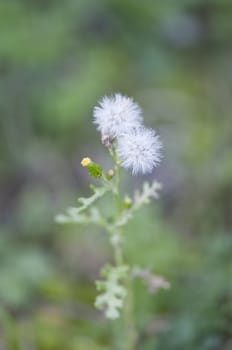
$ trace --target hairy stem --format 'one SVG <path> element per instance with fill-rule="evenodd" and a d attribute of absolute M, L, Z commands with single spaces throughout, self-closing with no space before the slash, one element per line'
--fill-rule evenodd
<path fill-rule="evenodd" d="M 120 181 L 121 169 L 116 155 L 114 152 L 114 158 L 116 163 L 115 172 L 115 180 L 114 197 L 115 201 L 116 213 L 117 217 L 120 218 L 122 209 L 121 207 L 120 188 Z M 118 228 L 116 232 L 115 233 L 116 243 L 115 241 L 114 249 L 115 259 L 117 266 L 119 266 L 123 264 L 123 260 L 122 241 L 121 243 L 122 235 L 122 230 Z"/>
<path fill-rule="evenodd" d="M 130 275 L 125 282 L 127 289 L 128 295 L 127 293 L 126 304 L 123 310 L 123 318 L 124 324 L 123 328 L 124 328 L 123 332 L 125 337 L 123 340 L 124 341 L 123 350 L 134 350 L 135 348 L 136 336 L 136 332 L 134 324 L 133 309 L 133 293 Z M 119 221 L 122 213 L 122 206 L 120 192 L 120 186 L 121 168 L 120 163 L 117 157 L 116 153 L 111 150 L 110 153 L 114 159 L 116 164 L 115 171 L 115 183 L 114 194 L 116 213 Z M 122 232 L 121 228 L 115 232 L 115 236 L 116 240 L 114 245 L 113 243 L 115 260 L 117 266 L 121 266 L 124 262 L 122 244 Z"/>

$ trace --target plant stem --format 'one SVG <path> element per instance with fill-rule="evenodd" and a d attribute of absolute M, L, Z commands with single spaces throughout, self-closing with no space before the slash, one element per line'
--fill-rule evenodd
<path fill-rule="evenodd" d="M 117 155 L 115 151 L 111 148 L 109 150 L 110 154 L 114 160 L 116 165 L 115 166 L 115 186 L 113 191 L 114 195 L 115 203 L 118 216 L 122 215 L 121 214 L 121 209 L 120 190 L 120 183 L 121 169 L 119 160 Z"/>
<path fill-rule="evenodd" d="M 136 336 L 136 332 L 134 324 L 133 313 L 133 293 L 130 275 L 125 282 L 127 289 L 127 293 L 126 304 L 123 309 L 124 315 L 123 314 L 124 324 L 124 350 L 134 350 L 135 348 Z M 115 172 L 115 185 L 114 191 L 115 204 L 118 218 L 119 220 L 122 212 L 121 198 L 120 195 L 120 186 L 121 168 L 120 163 L 117 157 L 116 153 L 111 150 L 111 155 L 114 159 L 116 163 Z M 124 262 L 123 256 L 122 241 L 121 243 L 122 233 L 121 228 L 115 232 L 116 241 L 114 245 L 113 244 L 114 249 L 114 253 L 115 259 L 117 266 L 121 266 Z"/>
<path fill-rule="evenodd" d="M 120 218 L 121 214 L 121 207 L 120 188 L 120 176 L 121 170 L 120 165 L 118 161 L 116 156 L 115 155 L 116 166 L 115 170 L 116 172 L 115 177 L 116 177 L 115 181 L 115 185 L 114 194 L 116 210 L 118 218 Z M 120 228 L 119 227 L 115 233 L 116 240 L 117 240 L 114 246 L 115 259 L 117 266 L 123 265 L 123 255 L 121 241 L 122 232 Z"/>

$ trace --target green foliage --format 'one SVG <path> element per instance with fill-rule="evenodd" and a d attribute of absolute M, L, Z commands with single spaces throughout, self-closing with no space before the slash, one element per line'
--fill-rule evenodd
<path fill-rule="evenodd" d="M 198 258 L 201 262 L 194 272 L 194 274 L 188 274 L 187 269 L 185 272 L 185 281 L 179 298 L 174 301 L 176 311 L 175 316 L 176 322 L 169 325 L 166 332 L 163 333 L 158 344 L 157 349 L 193 349 L 197 348 L 202 349 L 217 349 L 226 343 L 226 348 L 230 349 L 232 333 L 231 332 L 230 321 L 232 317 L 232 308 L 230 294 L 231 296 L 232 286 L 230 278 L 232 267 L 232 261 L 229 252 L 231 248 L 232 241 L 230 237 L 226 236 L 222 236 L 213 239 L 211 242 L 204 242 L 202 247 L 198 253 Z"/>
<path fill-rule="evenodd" d="M 33 291 L 40 286 L 42 282 L 50 278 L 52 271 L 52 267 L 50 257 L 44 252 L 32 246 L 26 248 L 20 244 L 12 246 L 12 240 L 5 239 L 1 236 L 0 247 L 1 264 L 0 271 L 1 278 L 0 291 L 0 298 L 3 304 L 13 307 L 25 306 L 33 295 Z"/>
<path fill-rule="evenodd" d="M 88 154 L 105 166 L 111 166 L 102 156 L 102 149 L 90 123 L 92 107 L 100 96 L 119 90 L 137 99 L 150 117 L 149 126 L 157 125 L 165 146 L 163 166 L 156 174 L 164 188 L 161 198 L 162 210 L 145 209 L 128 223 L 127 257 L 130 262 L 136 261 L 143 267 L 147 266 L 156 273 L 165 275 L 171 283 L 171 289 L 149 297 L 141 281 L 135 281 L 136 299 L 136 321 L 140 331 L 138 349 L 177 349 L 198 350 L 231 349 L 231 231 L 232 227 L 231 210 L 232 159 L 231 154 L 231 40 L 232 34 L 231 5 L 228 0 L 201 1 L 197 0 L 164 1 L 100 0 L 2 0 L 0 4 L 0 222 L 0 290 L 1 308 L 0 347 L 12 349 L 60 350 L 109 349 L 108 331 L 97 313 L 91 311 L 95 292 L 91 281 L 97 276 L 97 272 L 111 254 L 99 228 L 61 227 L 53 224 L 53 216 L 70 202 L 75 203 L 78 194 L 86 192 L 87 178 L 86 171 L 79 166 L 84 144 L 88 143 Z M 110 204 L 106 200 L 101 209 L 102 213 L 110 211 Z"/>

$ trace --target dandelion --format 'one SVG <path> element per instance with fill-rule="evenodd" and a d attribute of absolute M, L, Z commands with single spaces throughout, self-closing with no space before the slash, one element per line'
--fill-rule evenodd
<path fill-rule="evenodd" d="M 131 318 L 131 311 L 128 307 L 132 293 L 129 287 L 129 281 L 133 276 L 142 278 L 148 287 L 151 293 L 156 293 L 160 288 L 167 289 L 171 286 L 162 276 L 154 275 L 148 270 L 137 269 L 133 274 L 132 266 L 124 265 L 124 237 L 123 228 L 133 217 L 138 209 L 149 202 L 151 198 L 158 198 L 158 191 L 162 186 L 154 180 L 152 184 L 144 183 L 141 191 L 136 190 L 133 196 L 121 195 L 120 181 L 121 167 L 132 169 L 132 174 L 144 174 L 149 173 L 160 163 L 162 144 L 155 131 L 144 127 L 141 108 L 130 98 L 118 93 L 108 97 L 103 97 L 94 109 L 93 116 L 93 122 L 101 133 L 102 144 L 107 147 L 115 165 L 106 172 L 101 165 L 96 163 L 86 155 L 80 162 L 91 177 L 100 181 L 100 186 L 91 185 L 92 195 L 79 198 L 80 204 L 76 207 L 68 207 L 64 214 L 57 215 L 55 219 L 60 223 L 70 223 L 93 224 L 105 229 L 109 236 L 109 241 L 112 246 L 115 263 L 111 265 L 107 265 L 101 270 L 102 279 L 96 282 L 98 293 L 95 302 L 95 307 L 105 313 L 106 318 L 113 320 L 119 318 L 123 310 L 125 310 L 125 329 L 128 330 L 128 337 L 125 332 L 125 349 L 132 348 L 135 340 L 135 332 Z M 109 217 L 104 211 L 98 209 L 97 202 L 107 193 L 111 193 L 111 197 L 115 202 L 115 213 Z"/>
<path fill-rule="evenodd" d="M 106 137 L 112 140 L 120 135 L 125 132 L 127 132 L 133 128 L 141 125 L 143 119 L 142 116 L 142 111 L 138 104 L 133 101 L 133 99 L 126 96 L 121 95 L 120 93 L 116 93 L 116 94 L 109 97 L 105 96 L 100 100 L 99 105 L 95 107 L 93 112 L 94 122 L 97 126 L 97 128 L 101 133 L 103 137 Z"/>
<path fill-rule="evenodd" d="M 143 174 L 150 173 L 159 163 L 161 159 L 161 153 L 162 143 L 161 143 L 158 135 L 156 135 L 154 130 L 145 128 L 146 127 L 140 127 L 132 130 L 128 133 L 121 135 L 118 139 L 117 153 L 121 161 L 121 167 L 128 168 L 132 169 L 132 174 L 135 175 L 140 173 Z"/>

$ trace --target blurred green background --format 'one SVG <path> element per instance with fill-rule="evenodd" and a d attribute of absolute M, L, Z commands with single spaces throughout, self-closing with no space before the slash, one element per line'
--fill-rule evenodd
<path fill-rule="evenodd" d="M 102 265 L 111 258 L 111 251 L 104 233 L 94 227 L 60 226 L 54 223 L 54 215 L 75 203 L 78 196 L 89 193 L 89 177 L 79 163 L 83 156 L 88 156 L 108 167 L 111 162 L 92 123 L 92 110 L 101 96 L 119 92 L 134 97 L 144 110 L 146 125 L 155 128 L 162 138 L 164 145 L 164 159 L 161 166 L 147 180 L 157 179 L 163 183 L 163 189 L 160 200 L 141 212 L 128 226 L 126 246 L 128 261 L 163 275 L 171 282 L 172 288 L 154 296 L 148 295 L 143 283 L 135 281 L 136 324 L 139 330 L 138 350 L 195 350 L 232 349 L 232 97 L 232 4 L 230 0 L 169 0 L 165 1 L 143 0 L 0 0 L 0 7 L 0 297 L 0 348 L 14 350 L 99 350 L 118 349 L 112 345 L 112 327 L 93 306 L 96 292 L 94 282 Z M 123 185 L 129 184 L 130 191 L 145 179 L 134 178 L 132 187 L 130 174 L 125 173 Z"/>

